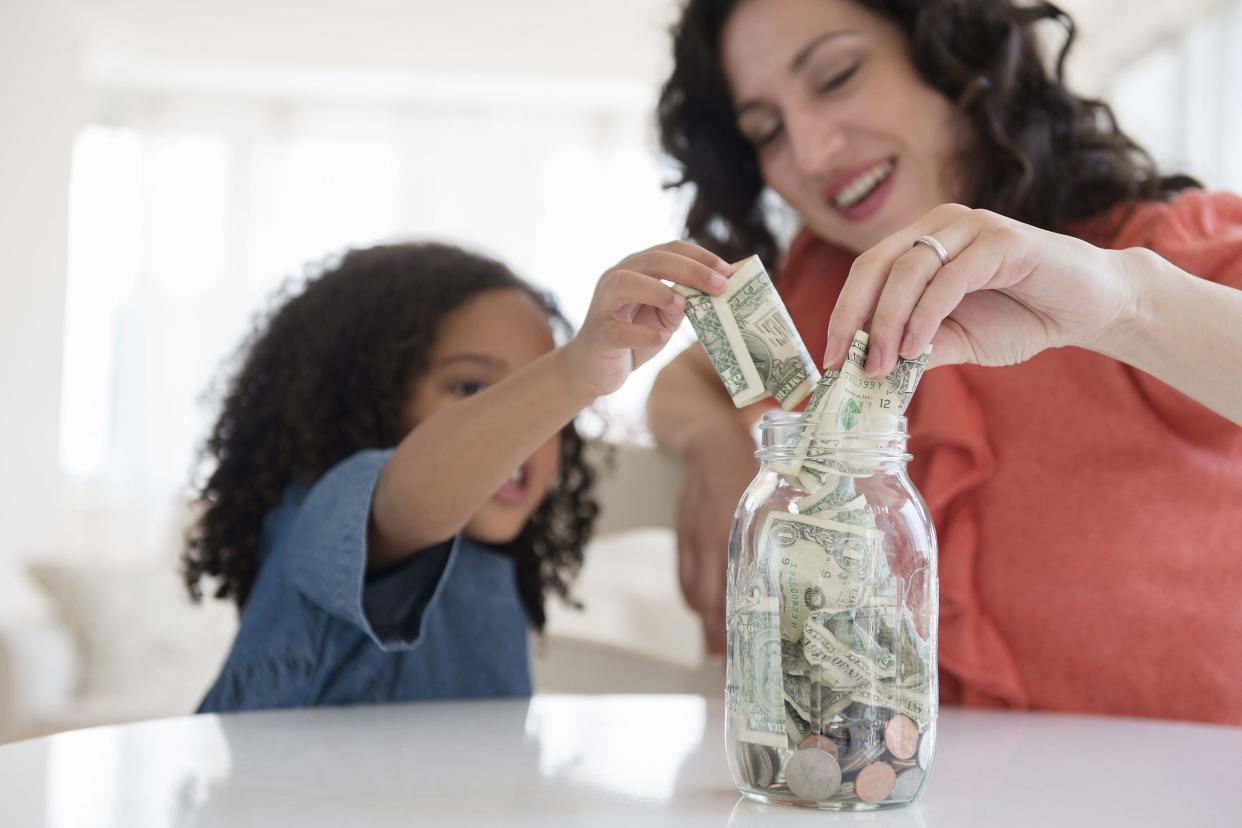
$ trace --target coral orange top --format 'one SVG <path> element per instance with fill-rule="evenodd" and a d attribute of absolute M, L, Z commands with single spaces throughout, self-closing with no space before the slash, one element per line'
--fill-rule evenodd
<path fill-rule="evenodd" d="M 1009 367 L 945 366 L 927 372 L 908 412 L 912 478 L 929 505 L 939 538 L 941 593 L 939 648 L 942 699 L 948 703 L 1242 723 L 1242 429 L 1153 377 L 1109 358 L 1073 347 L 1046 351 L 1023 364 Z M 1104 248 L 1148 247 L 1190 273 L 1242 290 L 1242 197 L 1190 191 L 1169 204 L 1149 203 L 1112 211 L 1075 229 L 1075 235 Z M 824 351 L 827 321 L 853 257 L 803 230 L 790 249 L 778 287 L 813 356 Z M 1242 365 L 1215 365 L 1223 382 L 1242 382 Z"/>

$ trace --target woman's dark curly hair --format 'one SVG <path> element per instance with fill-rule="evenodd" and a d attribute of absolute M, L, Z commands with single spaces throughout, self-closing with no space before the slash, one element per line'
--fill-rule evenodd
<path fill-rule="evenodd" d="M 352 251 L 290 295 L 289 287 L 278 297 L 278 307 L 259 325 L 241 350 L 242 365 L 229 382 L 221 413 L 205 445 L 200 466 L 207 478 L 195 486 L 201 516 L 188 532 L 182 560 L 185 583 L 194 600 L 201 600 L 200 580 L 206 575 L 219 580 L 214 595 L 244 606 L 257 575 L 263 519 L 291 484 L 310 484 L 336 464 L 362 449 L 394 447 L 405 435 L 401 412 L 412 390 L 424 376 L 440 324 L 447 315 L 484 291 L 516 288 L 534 299 L 563 334 L 570 327 L 550 296 L 531 287 L 500 263 L 445 244 L 393 244 Z M 568 600 L 568 586 L 581 566 L 583 549 L 599 509 L 590 494 L 594 476 L 584 457 L 584 442 L 571 422 L 561 432 L 561 468 L 548 494 L 517 537 L 503 549 L 515 559 L 518 589 L 531 625 L 541 630 L 545 622 L 544 597 L 548 590 Z"/>
<path fill-rule="evenodd" d="M 1200 185 L 1187 175 L 1162 176 L 1151 157 L 1120 129 L 1108 104 L 1071 94 L 1064 81 L 1064 63 L 1076 35 L 1071 17 L 1049 1 L 1019 4 L 1011 0 L 851 0 L 863 8 L 891 19 L 907 35 L 912 62 L 923 79 L 962 111 L 973 130 L 973 145 L 964 147 L 956 166 L 966 184 L 965 202 L 1050 231 L 1063 231 L 1070 222 L 1091 217 L 1123 202 L 1168 199 L 1179 190 Z M 661 92 L 657 112 L 663 148 L 681 168 L 681 178 L 669 186 L 693 185 L 693 199 L 685 222 L 688 237 L 730 260 L 757 253 L 771 266 L 776 263 L 777 247 L 760 200 L 764 187 L 755 150 L 738 129 L 720 57 L 721 32 L 739 0 L 688 0 L 673 33 L 674 68 Z M 1053 21 L 1063 26 L 1067 36 L 1050 71 L 1041 56 L 1035 26 L 1042 21 Z"/>

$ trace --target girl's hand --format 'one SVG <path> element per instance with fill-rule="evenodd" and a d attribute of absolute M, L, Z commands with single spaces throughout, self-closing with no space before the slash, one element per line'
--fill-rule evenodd
<path fill-rule="evenodd" d="M 1125 253 L 1098 248 L 1076 238 L 1041 230 L 990 212 L 956 205 L 942 205 L 857 258 L 830 319 L 824 365 L 839 367 L 855 330 L 871 326 L 867 373 L 881 377 L 892 370 L 898 357 L 914 358 L 931 344 L 934 349 L 928 366 L 959 363 L 1006 365 L 1025 361 L 1046 348 L 1073 345 L 1089 346 L 1126 318 L 1137 300 L 1124 274 Z M 943 267 L 934 249 L 914 241 L 928 234 L 943 244 L 949 259 Z"/>
<path fill-rule="evenodd" d="M 714 295 L 723 294 L 730 269 L 728 263 L 703 248 L 684 241 L 674 241 L 632 254 L 601 275 L 581 330 L 565 348 L 571 379 L 590 397 L 603 396 L 617 390 L 632 371 L 655 355 L 668 341 L 684 317 L 685 299 L 660 280 L 666 280 Z"/>

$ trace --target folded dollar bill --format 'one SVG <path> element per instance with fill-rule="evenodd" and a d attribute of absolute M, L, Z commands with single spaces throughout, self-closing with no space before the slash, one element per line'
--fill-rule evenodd
<path fill-rule="evenodd" d="M 777 291 L 758 257 L 752 256 L 733 265 L 724 296 L 715 297 L 681 285 L 673 287 L 687 299 L 686 313 L 697 336 L 736 406 L 742 407 L 772 396 L 786 411 L 795 408 L 809 395 L 819 381 L 821 375 L 795 328 Z"/>

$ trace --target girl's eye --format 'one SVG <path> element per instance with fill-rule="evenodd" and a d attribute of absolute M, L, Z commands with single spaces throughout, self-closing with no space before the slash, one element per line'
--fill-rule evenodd
<path fill-rule="evenodd" d="M 471 396 L 480 392 L 486 387 L 485 383 L 478 381 L 463 381 L 454 383 L 449 386 L 450 393 L 456 396 L 465 397 Z"/>
<path fill-rule="evenodd" d="M 853 65 L 845 71 L 831 77 L 817 88 L 820 93 L 828 93 L 834 91 L 842 86 L 846 83 L 856 74 L 862 64 L 860 62 Z"/>

